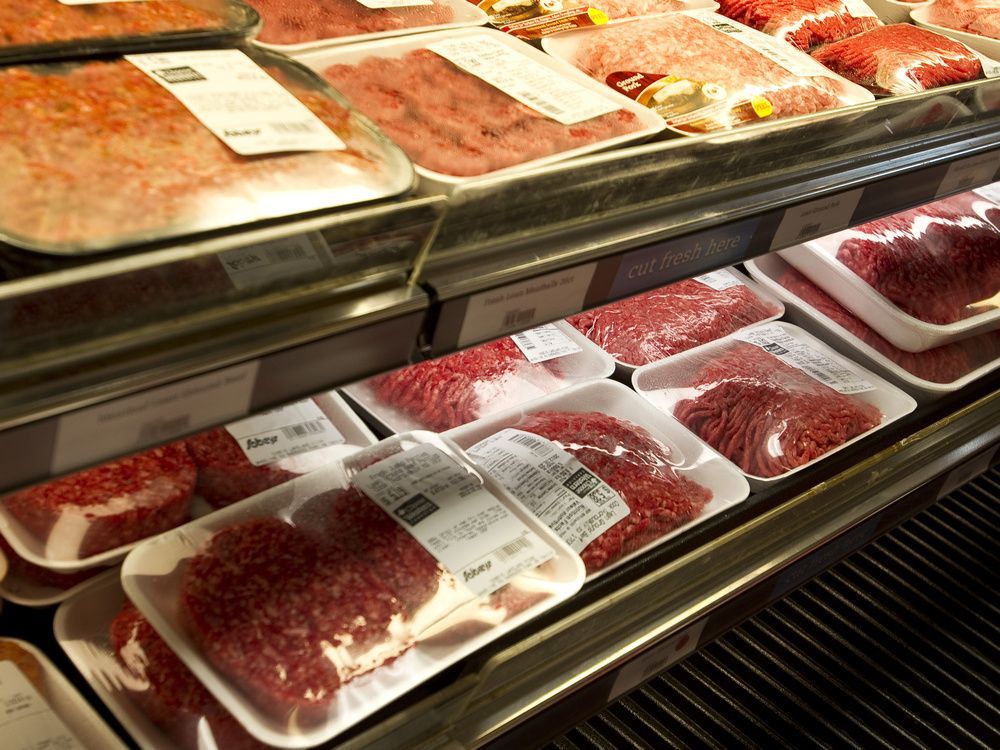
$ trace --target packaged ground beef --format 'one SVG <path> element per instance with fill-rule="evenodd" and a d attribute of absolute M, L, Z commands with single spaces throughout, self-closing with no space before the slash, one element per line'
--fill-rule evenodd
<path fill-rule="evenodd" d="M 598 29 L 586 29 L 543 39 L 543 47 L 550 53 L 568 61 L 597 80 L 661 114 L 670 129 L 682 134 L 697 134 L 766 120 L 813 113 L 873 99 L 871 94 L 828 71 L 806 55 L 777 39 L 708 11 L 691 11 L 617 22 Z"/>
<path fill-rule="evenodd" d="M 931 31 L 908 24 L 894 24 L 872 30 L 822 47 L 812 53 L 812 57 L 839 75 L 858 84 L 879 95 L 904 94 L 914 93 L 946 85 L 971 81 L 982 77 L 984 73 L 981 59 L 963 44 Z"/>
<path fill-rule="evenodd" d="M 117 59 L 49 65 L 16 66 L 0 69 L 0 165 L 0 237 L 12 245 L 57 254 L 81 254 L 222 228 L 395 195 L 413 187 L 412 169 L 404 155 L 371 127 L 354 116 L 321 81 L 303 68 L 269 53 L 255 52 L 251 57 L 304 105 L 310 126 L 324 124 L 345 144 L 345 149 L 241 156 L 208 129 L 166 88 L 129 61 Z M 289 135 L 274 129 L 276 138 Z M 245 133 L 236 129 L 231 139 Z"/>
<path fill-rule="evenodd" d="M 758 30 L 786 41 L 799 49 L 807 51 L 819 46 L 850 37 L 883 26 L 875 12 L 861 0 L 721 0 L 719 10 L 720 14 Z"/>
<path fill-rule="evenodd" d="M 26 560 L 17 553 L 4 538 L 0 535 L 0 550 L 7 564 L 7 575 L 0 579 L 0 597 L 24 606 L 35 607 L 49 606 L 63 600 L 82 584 L 107 570 L 107 566 L 70 572 L 61 572 L 49 569 Z"/>
<path fill-rule="evenodd" d="M 21 0 L 0 5 L 0 63 L 39 61 L 70 57 L 79 57 L 87 54 L 147 50 L 162 50 L 197 44 L 207 47 L 240 41 L 251 34 L 259 23 L 258 14 L 238 0 L 145 0 L 137 2 L 64 3 L 57 0 Z"/>
<path fill-rule="evenodd" d="M 922 10 L 922 17 L 932 24 L 994 39 L 1000 39 L 1000 2 L 996 0 L 936 0 Z"/>
<path fill-rule="evenodd" d="M 782 315 L 782 306 L 759 290 L 747 285 L 744 278 L 729 270 L 723 270 L 686 280 L 571 317 L 567 321 L 612 356 L 618 363 L 633 367 L 645 365 L 729 334 L 741 328 Z"/>
<path fill-rule="evenodd" d="M 591 3 L 574 0 L 482 0 L 468 0 L 476 4 L 486 12 L 492 25 L 522 39 L 538 39 L 548 35 L 574 29 L 601 25 L 612 19 L 635 17 L 685 10 L 700 7 L 714 7 L 714 5 L 693 0 L 595 0 Z"/>

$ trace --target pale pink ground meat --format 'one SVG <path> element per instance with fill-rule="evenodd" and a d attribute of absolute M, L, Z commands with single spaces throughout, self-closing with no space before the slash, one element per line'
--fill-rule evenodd
<path fill-rule="evenodd" d="M 445 24 L 453 20 L 454 12 L 448 5 L 436 1 L 429 5 L 381 9 L 369 9 L 356 0 L 245 0 L 261 15 L 263 26 L 258 38 L 262 42 L 273 44 L 296 44 L 325 39 L 408 29 Z"/>

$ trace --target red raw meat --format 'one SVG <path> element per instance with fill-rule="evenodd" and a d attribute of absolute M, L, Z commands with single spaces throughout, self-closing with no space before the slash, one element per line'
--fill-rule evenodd
<path fill-rule="evenodd" d="M 561 388 L 565 384 L 559 375 L 559 358 L 532 365 L 510 338 L 506 337 L 483 345 L 371 378 L 367 383 L 376 401 L 401 411 L 427 429 L 442 431 L 473 421 L 485 415 Z"/>
<path fill-rule="evenodd" d="M 376 122 L 419 166 L 444 174 L 462 176 L 479 175 L 640 130 L 643 126 L 635 115 L 623 109 L 567 127 L 520 103 L 479 78 L 465 72 L 433 52 L 421 48 L 398 58 L 368 57 L 356 64 L 330 66 L 322 74 L 362 112 Z"/>
<path fill-rule="evenodd" d="M 908 24 L 897 24 L 879 28 L 827 45 L 812 53 L 813 58 L 840 75 L 878 94 L 901 94 L 914 93 L 945 85 L 975 80 L 983 76 L 982 65 L 978 57 L 962 44 L 934 32 Z"/>
<path fill-rule="evenodd" d="M 572 455 L 617 492 L 630 509 L 630 514 L 590 543 L 580 554 L 589 572 L 596 571 L 638 549 L 698 516 L 713 497 L 710 490 L 678 474 L 670 464 L 671 451 L 640 426 L 602 413 L 539 412 L 525 417 L 515 428 L 552 440 L 558 447 Z"/>
<path fill-rule="evenodd" d="M 198 723 L 204 719 L 212 730 L 212 735 L 219 750 L 256 750 L 269 747 L 250 736 L 207 690 L 171 650 L 137 609 L 127 600 L 110 625 L 109 639 L 111 647 L 122 666 L 144 683 L 141 689 L 130 690 L 130 694 L 144 713 L 180 747 L 194 750 L 201 746 L 198 740 Z"/>
<path fill-rule="evenodd" d="M 182 615 L 206 659 L 263 708 L 287 721 L 308 724 L 323 720 L 340 686 L 356 676 L 390 662 L 411 644 L 399 631 L 403 613 L 402 603 L 356 557 L 278 519 L 258 518 L 217 531 L 197 555 L 189 559 L 183 576 Z"/>
<path fill-rule="evenodd" d="M 246 0 L 247 4 L 255 8 L 262 18 L 263 26 L 258 38 L 263 43 L 283 45 L 298 44 L 326 39 L 446 24 L 453 20 L 454 12 L 448 5 L 436 1 L 429 5 L 379 9 L 369 9 L 356 0 Z"/>
<path fill-rule="evenodd" d="M 568 322 L 618 360 L 633 366 L 641 366 L 716 339 L 777 314 L 779 310 L 760 299 L 744 284 L 718 291 L 692 278 L 669 286 L 571 317 Z"/>
<path fill-rule="evenodd" d="M 856 227 L 841 244 L 837 252 L 837 259 L 904 312 L 929 323 L 947 324 L 969 317 L 977 312 L 968 306 L 988 299 L 1000 292 L 1000 230 L 996 224 L 998 210 L 993 204 L 972 193 L 964 193 Z"/>
<path fill-rule="evenodd" d="M 198 468 L 196 491 L 215 507 L 223 507 L 295 478 L 298 474 L 286 470 L 279 464 L 256 466 L 249 461 L 233 437 L 223 428 L 216 428 L 187 439 L 188 448 Z"/>
<path fill-rule="evenodd" d="M 929 7 L 927 19 L 928 23 L 1000 40 L 1000 3 L 995 0 L 935 0 Z"/>
<path fill-rule="evenodd" d="M 842 105 L 839 84 L 832 77 L 818 76 L 801 77 L 721 31 L 684 14 L 669 14 L 616 24 L 587 35 L 576 52 L 573 64 L 597 80 L 604 82 L 614 73 L 631 72 L 672 76 L 681 79 L 715 84 L 725 92 L 730 114 L 716 113 L 716 117 L 732 127 L 743 122 L 733 114 L 738 107 L 756 97 L 765 97 L 774 110 L 766 117 L 775 119 L 835 108 Z"/>
<path fill-rule="evenodd" d="M 1000 330 L 920 352 L 906 352 L 894 346 L 795 269 L 790 267 L 778 279 L 778 283 L 825 316 L 843 327 L 905 370 L 922 379 L 937 383 L 951 383 L 1000 356 Z"/>
<path fill-rule="evenodd" d="M 872 11 L 870 15 L 855 16 L 844 0 L 720 0 L 720 14 L 770 35 L 783 39 L 799 49 L 806 51 L 823 44 L 837 41 L 882 26 L 881 22 Z"/>
<path fill-rule="evenodd" d="M 105 571 L 107 567 L 94 568 L 68 573 L 63 573 L 55 571 L 33 564 L 19 556 L 4 538 L 0 535 L 0 548 L 7 560 L 10 573 L 22 578 L 31 583 L 41 586 L 59 589 L 65 591 Z"/>
<path fill-rule="evenodd" d="M 673 416 L 752 476 L 773 477 L 800 466 L 880 424 L 882 415 L 875 406 L 839 393 L 756 346 L 734 340 L 715 360 L 705 363 L 689 382 L 683 384 L 685 392 L 694 389 L 702 392 L 697 397 L 678 401 Z"/>
<path fill-rule="evenodd" d="M 8 511 L 61 558 L 85 558 L 157 534 L 181 524 L 188 519 L 190 503 L 195 483 L 196 468 L 183 442 L 178 442 L 93 468 L 10 495 L 4 501 Z"/>

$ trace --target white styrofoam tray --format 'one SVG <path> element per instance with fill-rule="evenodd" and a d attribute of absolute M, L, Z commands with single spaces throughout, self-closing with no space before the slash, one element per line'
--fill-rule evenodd
<path fill-rule="evenodd" d="M 578 353 L 564 356 L 541 364 L 558 363 L 558 375 L 563 381 L 562 389 L 581 383 L 611 377 L 615 370 L 614 360 L 607 353 L 565 321 L 559 321 L 553 324 L 582 350 Z M 375 422 L 387 434 L 427 428 L 403 411 L 376 399 L 367 381 L 359 381 L 342 388 L 348 397 Z M 537 384 L 526 381 L 516 383 L 517 391 L 504 393 L 502 399 L 495 398 L 483 404 L 485 411 L 480 418 L 537 398 L 547 394 Z"/>
<path fill-rule="evenodd" d="M 22 606 L 37 608 L 48 607 L 59 603 L 73 596 L 79 591 L 88 585 L 93 578 L 89 578 L 65 589 L 35 582 L 8 567 L 7 575 L 0 582 L 0 598 Z M 0 565 L 7 567 L 9 561 L 0 549 Z M 100 575 L 102 571 L 98 570 L 93 576 Z"/>
<path fill-rule="evenodd" d="M 644 428 L 656 439 L 670 448 L 673 468 L 680 474 L 710 489 L 713 497 L 699 516 L 638 550 L 589 575 L 588 580 L 605 574 L 670 539 L 684 533 L 705 520 L 745 500 L 749 496 L 750 487 L 737 468 L 673 418 L 659 411 L 650 409 L 647 403 L 628 387 L 618 382 L 605 380 L 582 384 L 532 401 L 448 431 L 443 435 L 465 449 L 507 427 L 515 427 L 524 416 L 543 411 L 574 412 L 598 412 L 629 421 Z"/>
<path fill-rule="evenodd" d="M 1000 40 L 945 27 L 939 26 L 928 21 L 931 3 L 926 3 L 910 11 L 909 16 L 915 24 L 956 40 L 994 60 L 1000 59 Z"/>
<path fill-rule="evenodd" d="M 385 447 L 397 446 L 403 450 L 425 443 L 437 447 L 472 474 L 526 526 L 555 551 L 554 559 L 515 578 L 512 585 L 545 594 L 541 599 L 501 622 L 487 622 L 488 628 L 463 628 L 469 622 L 483 623 L 482 599 L 475 599 L 429 627 L 430 638 L 422 638 L 391 663 L 341 685 L 325 721 L 311 726 L 292 726 L 243 693 L 236 684 L 203 658 L 178 609 L 185 564 L 215 532 L 251 518 L 286 517 L 302 511 L 309 502 L 349 483 L 347 469 L 340 463 L 301 477 L 144 542 L 131 552 L 123 564 L 121 580 L 125 593 L 196 677 L 249 732 L 265 743 L 288 748 L 305 748 L 327 741 L 435 675 L 576 593 L 584 582 L 584 564 L 575 553 L 495 481 L 480 471 L 455 444 L 431 432 L 413 432 L 392 438 L 374 447 L 372 455 L 384 456 Z"/>
<path fill-rule="evenodd" d="M 849 229 L 800 245 L 779 251 L 780 256 L 894 345 L 905 351 L 918 352 L 1000 328 L 1000 307 L 950 324 L 933 324 L 918 319 L 906 313 L 877 291 L 835 257 L 842 241 L 857 231 Z"/>
<path fill-rule="evenodd" d="M 777 280 L 789 265 L 777 254 L 773 253 L 744 262 L 752 277 L 785 301 L 787 316 L 791 322 L 808 330 L 854 361 L 885 376 L 889 380 L 917 397 L 918 401 L 927 401 L 960 389 L 972 382 L 986 376 L 1000 367 L 1000 358 L 981 366 L 955 381 L 948 383 L 939 383 L 923 379 L 909 372 L 880 352 L 779 284 Z"/>
<path fill-rule="evenodd" d="M 772 477 L 760 477 L 740 470 L 749 482 L 752 491 L 760 491 L 810 467 L 910 413 L 917 407 L 914 399 L 879 376 L 844 357 L 819 339 L 798 327 L 782 322 L 764 324 L 777 327 L 838 364 L 852 371 L 874 386 L 875 390 L 854 394 L 854 398 L 870 403 L 884 414 L 881 423 L 872 429 L 795 468 Z M 706 364 L 713 360 L 734 343 L 734 335 L 694 348 L 665 361 L 640 368 L 633 373 L 633 384 L 637 392 L 654 406 L 667 414 L 673 414 L 675 403 L 697 394 L 685 385 Z M 755 326 L 745 330 L 753 330 L 762 326 Z"/>
<path fill-rule="evenodd" d="M 323 70 L 332 65 L 343 64 L 352 65 L 372 56 L 396 58 L 444 39 L 485 37 L 497 41 L 525 56 L 536 64 L 554 71 L 564 78 L 612 102 L 617 108 L 632 112 L 643 126 L 640 130 L 524 162 L 476 176 L 456 176 L 430 170 L 413 161 L 420 180 L 418 191 L 425 193 L 449 193 L 461 186 L 508 175 L 649 138 L 665 128 L 663 120 L 650 109 L 619 95 L 582 73 L 571 65 L 548 55 L 512 36 L 494 29 L 471 28 L 408 36 L 296 55 L 295 59 L 323 76 Z M 351 102 L 359 111 L 364 112 L 364 102 Z M 483 113 L 484 118 L 489 118 L 489 113 Z"/>
<path fill-rule="evenodd" d="M 865 2 L 878 16 L 884 23 L 904 23 L 910 21 L 910 12 L 922 6 L 927 3 L 921 2 L 902 2 L 899 0 L 865 0 Z"/>

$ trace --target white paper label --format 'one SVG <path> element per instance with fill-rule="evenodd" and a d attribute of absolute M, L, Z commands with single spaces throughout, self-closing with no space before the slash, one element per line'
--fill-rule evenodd
<path fill-rule="evenodd" d="M 708 618 L 701 620 L 672 636 L 662 643 L 657 645 L 622 668 L 614 682 L 608 697 L 609 702 L 634 689 L 688 655 L 696 649 Z"/>
<path fill-rule="evenodd" d="M 949 167 L 936 193 L 937 197 L 956 193 L 978 187 L 985 184 L 991 183 L 996 179 L 997 170 L 1000 165 L 1000 152 L 993 151 L 953 162 Z"/>
<path fill-rule="evenodd" d="M 0 666 L 0 731 L 3 735 L 2 746 L 16 750 L 86 750 L 83 745 L 52 710 L 17 666 L 12 661 L 1 661 Z"/>
<path fill-rule="evenodd" d="M 51 465 L 52 473 L 64 472 L 82 465 L 125 454 L 144 446 L 163 442 L 187 433 L 232 419 L 247 413 L 259 364 L 257 360 L 147 391 L 66 415 L 59 420 Z"/>
<path fill-rule="evenodd" d="M 127 2 L 143 2 L 146 0 L 58 0 L 61 4 L 70 6 L 79 5 L 102 4 L 106 3 Z"/>
<path fill-rule="evenodd" d="M 439 449 L 430 445 L 420 445 L 379 462 L 356 474 L 353 484 L 362 492 L 376 502 L 477 596 L 490 594 L 505 585 L 522 572 L 535 568 L 555 556 L 555 552 L 481 484 L 480 480 Z"/>
<path fill-rule="evenodd" d="M 875 390 L 875 386 L 863 378 L 859 372 L 798 340 L 778 326 L 767 325 L 737 333 L 736 338 L 759 347 L 779 358 L 785 363 L 802 371 L 827 386 L 843 394 L 855 394 Z"/>
<path fill-rule="evenodd" d="M 721 269 L 716 271 L 694 277 L 694 280 L 717 291 L 722 291 L 736 286 L 745 285 L 742 281 L 729 271 L 725 269 Z"/>
<path fill-rule="evenodd" d="M 973 191 L 987 200 L 1000 205 L 1000 182 L 996 182 L 976 189 Z"/>
<path fill-rule="evenodd" d="M 237 154 L 254 155 L 280 152 L 342 150 L 346 145 L 323 121 L 239 49 L 208 50 L 126 55 L 126 59 L 168 90 L 206 127 Z"/>
<path fill-rule="evenodd" d="M 237 442 L 249 461 L 256 466 L 271 464 L 286 458 L 345 442 L 344 438 L 314 401 L 309 399 L 268 411 L 229 424 L 224 427 Z"/>
<path fill-rule="evenodd" d="M 428 49 L 543 115 L 567 126 L 619 110 L 620 106 L 608 98 L 558 74 L 544 65 L 513 49 L 504 43 L 484 35 L 465 38 L 448 39 L 426 45 Z"/>
<path fill-rule="evenodd" d="M 529 361 L 536 364 L 557 358 L 582 352 L 582 348 L 554 324 L 546 324 L 541 326 L 511 335 L 511 339 Z"/>
<path fill-rule="evenodd" d="M 433 0 L 356 0 L 363 6 L 370 9 L 380 9 L 419 6 L 426 6 L 433 5 Z"/>
<path fill-rule="evenodd" d="M 271 282 L 322 272 L 328 260 L 332 265 L 332 257 L 321 234 L 313 232 L 261 243 L 246 247 L 233 249 L 219 253 L 219 260 L 236 289 L 241 290 L 258 287 Z"/>
<path fill-rule="evenodd" d="M 842 0 L 844 6 L 850 15 L 856 18 L 870 17 L 877 18 L 877 14 L 862 0 Z"/>
<path fill-rule="evenodd" d="M 517 429 L 507 428 L 477 443 L 467 451 L 490 475 L 500 480 L 503 485 L 575 551 L 580 552 L 591 542 L 630 514 L 629 508 L 616 491 L 582 465 L 578 460 L 546 439 Z"/>
<path fill-rule="evenodd" d="M 596 267 L 596 262 L 585 265 L 536 277 L 531 279 L 473 295 L 469 298 L 459 336 L 458 346 L 462 347 L 521 329 L 538 320 L 560 318 L 580 311 Z"/>
<path fill-rule="evenodd" d="M 688 15 L 754 50 L 796 76 L 807 77 L 831 74 L 823 66 L 804 53 L 800 52 L 781 40 L 776 39 L 756 30 L 740 26 L 734 22 L 709 11 L 691 11 Z"/>
<path fill-rule="evenodd" d="M 819 199 L 787 208 L 771 243 L 771 250 L 786 248 L 804 240 L 833 233 L 848 227 L 863 193 L 863 189 L 857 189 L 840 194 Z"/>
<path fill-rule="evenodd" d="M 1000 62 L 989 58 L 977 51 L 967 47 L 968 50 L 980 60 L 986 78 L 995 78 L 1000 76 Z"/>

